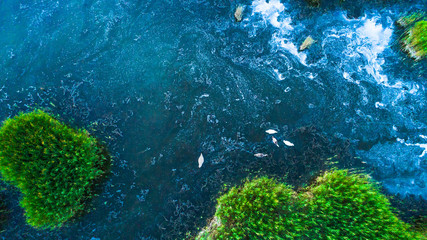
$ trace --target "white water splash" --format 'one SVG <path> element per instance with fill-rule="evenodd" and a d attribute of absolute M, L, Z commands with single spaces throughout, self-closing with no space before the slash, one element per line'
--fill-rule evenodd
<path fill-rule="evenodd" d="M 403 139 L 397 138 L 396 141 L 407 146 L 417 146 L 423 149 L 423 151 L 419 156 L 420 159 L 416 163 L 417 166 L 420 166 L 421 160 L 423 157 L 427 155 L 427 143 L 408 143 Z M 421 138 L 426 139 L 424 135 L 419 135 Z"/>
<path fill-rule="evenodd" d="M 383 73 L 382 65 L 386 62 L 382 56 L 382 54 L 389 46 L 393 31 L 393 21 L 388 17 L 380 22 L 380 15 L 369 16 L 371 17 L 366 16 L 355 19 L 348 19 L 343 12 L 337 23 L 325 30 L 325 36 L 322 42 L 323 47 L 327 46 L 331 49 L 336 49 L 337 53 L 332 55 L 335 57 L 342 52 L 345 56 L 344 58 L 328 59 L 327 62 L 340 60 L 339 65 L 343 68 L 341 73 L 344 79 L 354 83 L 358 83 L 350 76 L 355 72 L 365 72 L 372 76 L 376 83 L 390 87 L 387 75 Z"/>
<path fill-rule="evenodd" d="M 280 29 L 283 30 L 293 30 L 293 28 L 290 24 L 291 22 L 291 18 L 289 17 L 280 20 L 278 19 L 281 13 L 286 9 L 284 5 L 278 0 L 271 0 L 268 2 L 265 0 L 257 0 L 252 3 L 252 8 L 253 10 L 252 15 L 259 14 L 261 15 L 265 23 L 269 23 L 275 27 Z"/>
<path fill-rule="evenodd" d="M 307 57 L 305 53 L 299 52 L 297 47 L 291 40 L 291 34 L 294 29 L 295 28 L 291 25 L 292 21 L 291 17 L 285 13 L 286 9 L 285 5 L 278 0 L 271 0 L 267 2 L 266 0 L 257 0 L 252 3 L 252 16 L 261 16 L 264 25 L 269 25 L 273 26 L 276 30 L 272 37 L 271 42 L 272 46 L 281 49 L 285 50 L 293 55 L 298 58 L 303 65 L 306 65 L 306 59 Z"/>
<path fill-rule="evenodd" d="M 385 27 L 382 24 L 378 23 L 376 17 L 371 19 L 363 19 L 364 22 L 362 26 L 356 29 L 356 37 L 357 35 L 356 44 L 356 51 L 365 57 L 367 63 L 364 68 L 379 84 L 383 84 L 388 85 L 388 79 L 386 75 L 382 74 L 382 69 L 381 65 L 384 64 L 384 59 L 379 57 L 379 56 L 389 44 L 392 34 L 392 22 L 389 26 Z"/>

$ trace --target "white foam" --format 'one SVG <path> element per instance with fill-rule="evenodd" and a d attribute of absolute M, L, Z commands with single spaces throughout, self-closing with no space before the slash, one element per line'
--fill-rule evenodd
<path fill-rule="evenodd" d="M 348 80 L 350 80 L 351 79 L 349 73 L 345 72 L 343 72 L 343 77 Z"/>
<path fill-rule="evenodd" d="M 421 158 L 427 155 L 427 143 L 406 143 L 405 140 L 398 138 L 397 137 L 396 141 L 406 145 L 407 146 L 417 146 L 424 149 L 422 153 L 418 156 Z M 421 136 L 424 138 L 426 136 L 420 135 Z"/>
<path fill-rule="evenodd" d="M 400 105 L 408 98 L 408 95 L 421 95 L 424 89 L 418 83 L 409 81 L 403 77 L 401 79 L 388 77 L 383 68 L 386 60 L 382 55 L 387 51 L 391 51 L 390 48 L 394 29 L 393 22 L 390 17 L 382 17 L 378 13 L 373 15 L 370 13 L 364 17 L 353 19 L 347 19 L 343 16 L 344 22 L 338 23 L 326 30 L 326 36 L 322 41 L 323 48 L 334 49 L 335 45 L 339 47 L 343 45 L 343 52 L 344 56 L 340 59 L 339 54 L 330 54 L 335 58 L 327 60 L 338 60 L 341 68 L 338 68 L 338 72 L 346 81 L 357 84 L 361 89 L 363 94 L 365 93 L 363 85 L 360 85 L 360 81 L 370 81 L 382 87 L 382 99 L 375 104 L 376 108 L 390 109 Z M 360 79 L 353 79 L 353 76 L 362 76 L 367 74 L 371 77 Z M 366 105 L 368 98 L 363 97 L 362 103 Z M 324 57 L 329 59 L 329 56 Z M 391 111 L 396 112 L 396 110 Z"/>
<path fill-rule="evenodd" d="M 312 80 L 318 75 L 316 74 L 312 75 L 314 74 L 311 72 L 306 72 L 304 75 L 308 78 Z"/>
<path fill-rule="evenodd" d="M 302 64 L 306 65 L 306 60 L 307 56 L 305 53 L 301 52 L 299 52 L 297 47 L 296 47 L 294 43 L 287 41 L 287 39 L 283 38 L 277 38 L 276 41 L 280 43 L 280 47 L 286 50 L 298 58 Z"/>
<path fill-rule="evenodd" d="M 341 17 L 345 21 L 340 24 L 336 24 L 326 31 L 326 37 L 322 42 L 323 48 L 327 43 L 332 48 L 336 43 L 339 47 L 343 42 L 346 44 L 342 52 L 345 56 L 342 60 L 341 65 L 345 67 L 345 71 L 341 72 L 343 78 L 350 82 L 357 82 L 350 77 L 355 72 L 366 72 L 373 77 L 376 83 L 387 87 L 400 88 L 401 86 L 390 85 L 387 75 L 383 73 L 382 65 L 386 62 L 381 54 L 387 49 L 390 43 L 393 32 L 393 21 L 388 17 L 379 21 L 381 15 L 368 16 L 364 16 L 360 18 L 348 19 L 344 13 Z M 348 68 L 355 63 L 362 63 L 359 65 Z"/>
<path fill-rule="evenodd" d="M 375 18 L 371 19 L 366 19 L 363 26 L 358 28 L 356 32 L 365 38 L 368 38 L 371 44 L 375 45 L 375 52 L 382 52 L 384 49 L 388 44 L 392 33 L 392 29 L 383 27 L 382 24 L 377 24 Z"/>
<path fill-rule="evenodd" d="M 384 108 L 385 106 L 386 105 L 380 102 L 376 102 L 375 105 L 376 108 Z"/>
<path fill-rule="evenodd" d="M 418 146 L 419 146 L 419 147 L 424 149 L 424 150 L 421 155 L 419 155 L 420 158 L 423 157 L 427 154 L 427 144 L 420 144 L 418 143 L 413 145 Z"/>
<path fill-rule="evenodd" d="M 405 145 L 410 146 L 417 146 L 424 149 L 420 156 L 419 157 L 421 158 L 427 155 L 427 144 L 415 143 L 416 144 L 405 143 Z"/>
<path fill-rule="evenodd" d="M 365 57 L 368 63 L 364 67 L 367 72 L 380 84 L 388 85 L 388 80 L 387 76 L 381 73 L 382 69 L 381 65 L 384 63 L 384 59 L 379 57 L 379 56 L 389 44 L 392 34 L 392 25 L 385 27 L 380 23 L 377 24 L 377 19 L 375 18 L 365 20 L 362 26 L 356 29 L 357 38 L 356 40 L 356 44 L 359 45 L 356 50 Z"/>
<path fill-rule="evenodd" d="M 294 28 L 289 24 L 291 23 L 291 19 L 290 18 L 286 18 L 280 21 L 279 20 L 280 13 L 281 13 L 285 10 L 285 6 L 278 0 L 271 0 L 268 2 L 265 0 L 255 0 L 252 4 L 252 8 L 253 10 L 252 15 L 256 14 L 257 13 L 261 14 L 265 22 L 267 22 L 277 28 L 283 28 L 288 30 L 292 30 Z"/>
<path fill-rule="evenodd" d="M 285 11 L 286 9 L 285 5 L 278 0 L 271 0 L 267 2 L 266 0 L 255 0 L 252 4 L 252 16 L 259 15 L 262 17 L 264 24 L 270 25 L 276 28 L 276 32 L 272 35 L 271 43 L 274 47 L 278 47 L 289 52 L 298 58 L 302 64 L 306 65 L 306 54 L 304 53 L 298 52 L 298 49 L 294 43 L 290 39 L 290 35 L 292 30 L 295 28 L 291 25 L 292 21 L 291 17 L 286 15 Z"/>
<path fill-rule="evenodd" d="M 278 69 L 275 69 L 273 70 L 277 76 L 280 82 L 281 81 L 285 79 L 281 73 L 280 73 Z"/>

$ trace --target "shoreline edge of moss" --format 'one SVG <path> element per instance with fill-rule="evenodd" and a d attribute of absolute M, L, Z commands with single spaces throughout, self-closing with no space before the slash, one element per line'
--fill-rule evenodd
<path fill-rule="evenodd" d="M 267 177 L 263 177 L 244 182 L 241 186 L 234 187 L 219 197 L 215 215 L 209 222 L 207 226 L 199 232 L 195 239 L 332 239 L 352 239 L 356 238 L 373 239 L 424 239 L 423 233 L 415 232 L 409 224 L 405 223 L 394 214 L 389 201 L 379 190 L 378 186 L 365 174 L 353 174 L 346 170 L 327 171 L 310 186 L 296 192 L 288 185 Z"/>

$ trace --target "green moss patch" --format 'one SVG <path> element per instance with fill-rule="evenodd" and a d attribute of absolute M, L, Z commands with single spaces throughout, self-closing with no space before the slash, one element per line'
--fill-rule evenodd
<path fill-rule="evenodd" d="M 397 21 L 397 24 L 402 27 L 407 27 L 411 26 L 414 23 L 418 21 L 423 19 L 425 15 L 425 13 L 423 12 L 414 12 L 416 13 L 412 13 L 412 14 L 400 17 Z"/>
<path fill-rule="evenodd" d="M 39 109 L 30 113 L 22 114 L 5 121 L 0 129 L 0 172 L 4 180 L 17 187 L 22 193 L 20 204 L 24 209 L 27 222 L 34 227 L 45 228 L 52 228 L 61 226 L 68 220 L 84 210 L 86 202 L 93 196 L 95 183 L 105 174 L 110 163 L 96 139 L 90 136 L 86 130 L 71 128 Z"/>
<path fill-rule="evenodd" d="M 402 221 L 393 213 L 388 200 L 384 195 L 380 194 L 376 185 L 365 175 L 351 174 L 345 170 L 335 170 L 326 173 L 317 179 L 315 183 L 297 193 L 287 185 L 265 177 L 246 182 L 243 186 L 233 188 L 218 199 L 217 211 L 209 226 L 200 232 L 196 239 L 416 239 L 421 237 L 410 230 L 410 226 Z"/>
<path fill-rule="evenodd" d="M 405 32 L 401 40 L 403 50 L 409 54 L 413 58 L 416 60 L 420 60 L 424 58 L 427 54 L 427 22 L 424 13 L 414 13 L 414 14 L 402 17 L 396 22 L 405 28 Z"/>

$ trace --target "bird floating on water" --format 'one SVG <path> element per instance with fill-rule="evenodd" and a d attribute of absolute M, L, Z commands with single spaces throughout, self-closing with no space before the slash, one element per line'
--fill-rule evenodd
<path fill-rule="evenodd" d="M 265 131 L 266 133 L 270 134 L 274 134 L 279 133 L 275 130 L 273 129 L 269 129 Z"/>
<path fill-rule="evenodd" d="M 255 153 L 254 156 L 258 158 L 262 158 L 268 156 L 268 154 L 262 153 Z"/>
<path fill-rule="evenodd" d="M 199 168 L 201 168 L 204 162 L 204 158 L 202 153 L 201 153 L 198 159 L 198 164 Z"/>
<path fill-rule="evenodd" d="M 272 137 L 272 140 L 274 144 L 278 147 L 279 147 L 279 145 L 277 139 L 274 137 Z"/>
<path fill-rule="evenodd" d="M 291 147 L 295 145 L 291 142 L 286 140 L 283 140 L 283 142 L 286 146 L 290 146 Z"/>

